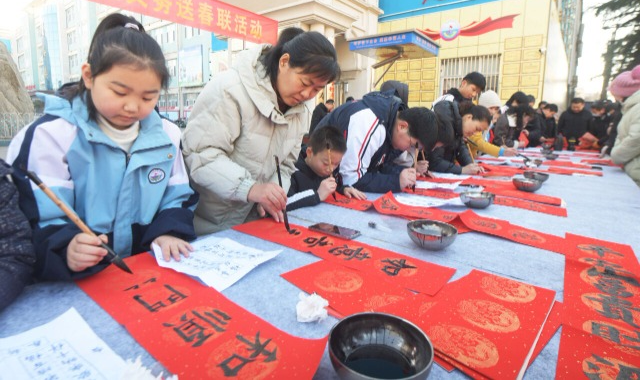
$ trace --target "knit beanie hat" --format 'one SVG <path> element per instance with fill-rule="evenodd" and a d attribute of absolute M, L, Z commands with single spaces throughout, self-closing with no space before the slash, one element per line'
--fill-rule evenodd
<path fill-rule="evenodd" d="M 495 91 L 489 90 L 487 91 L 482 93 L 479 98 L 478 105 L 483 106 L 487 108 L 492 107 L 500 107 L 502 104 L 498 95 Z"/>
<path fill-rule="evenodd" d="M 626 71 L 620 74 L 613 80 L 609 86 L 608 90 L 615 96 L 626 98 L 630 96 L 640 89 L 640 64 L 634 68 L 634 69 L 630 71 Z"/>

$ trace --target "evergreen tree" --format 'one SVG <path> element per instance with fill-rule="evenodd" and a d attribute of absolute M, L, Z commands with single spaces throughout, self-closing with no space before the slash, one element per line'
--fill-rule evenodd
<path fill-rule="evenodd" d="M 612 73 L 618 73 L 629 70 L 640 64 L 640 1 L 636 0 L 611 0 L 594 7 L 596 16 L 603 15 L 605 28 L 609 29 L 630 31 L 625 37 L 616 39 L 612 44 L 611 49 L 612 57 L 610 58 L 605 55 L 605 60 L 612 59 L 610 68 Z"/>

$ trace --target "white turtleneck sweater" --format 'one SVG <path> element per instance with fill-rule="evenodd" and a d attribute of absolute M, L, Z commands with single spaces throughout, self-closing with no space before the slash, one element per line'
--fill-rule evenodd
<path fill-rule="evenodd" d="M 118 129 L 112 126 L 102 115 L 98 115 L 97 122 L 101 130 L 112 140 L 128 153 L 130 149 L 137 137 L 139 133 L 140 125 L 138 120 L 128 128 L 123 130 Z"/>

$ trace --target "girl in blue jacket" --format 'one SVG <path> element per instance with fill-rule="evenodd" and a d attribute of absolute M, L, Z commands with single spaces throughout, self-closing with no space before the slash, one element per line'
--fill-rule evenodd
<path fill-rule="evenodd" d="M 165 260 L 187 256 L 192 249 L 187 241 L 195 238 L 192 213 L 198 198 L 190 187 L 181 152 L 179 128 L 153 112 L 161 91 L 168 83 L 169 75 L 161 48 L 135 19 L 119 14 L 112 14 L 104 19 L 98 27 L 91 44 L 87 62 L 81 68 L 82 79 L 75 85 L 65 87 L 62 96 L 45 96 L 45 115 L 20 132 L 9 145 L 8 158 L 16 169 L 27 169 L 36 173 L 49 188 L 78 214 L 99 238 L 82 233 L 41 190 L 24 179 L 20 179 L 21 207 L 34 227 L 34 244 L 37 255 L 36 276 L 42 279 L 75 279 L 98 272 L 110 263 L 105 259 L 107 251 L 99 246 L 102 240 L 123 257 L 149 250 L 151 242 L 161 246 Z"/>

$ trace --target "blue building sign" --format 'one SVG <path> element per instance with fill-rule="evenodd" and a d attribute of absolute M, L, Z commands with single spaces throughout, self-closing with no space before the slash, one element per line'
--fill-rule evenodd
<path fill-rule="evenodd" d="M 405 0 L 401 1 L 395 0 L 379 0 L 379 6 L 384 12 L 379 18 L 380 22 L 398 19 L 425 14 L 439 12 L 475 5 L 502 0 Z"/>
<path fill-rule="evenodd" d="M 407 58 L 411 59 L 437 56 L 439 51 L 439 46 L 430 39 L 421 33 L 415 30 L 402 31 L 384 34 L 372 35 L 349 41 L 349 47 L 351 51 L 359 52 L 372 58 L 386 58 L 396 52 L 401 50 L 403 53 L 403 58 Z"/>

